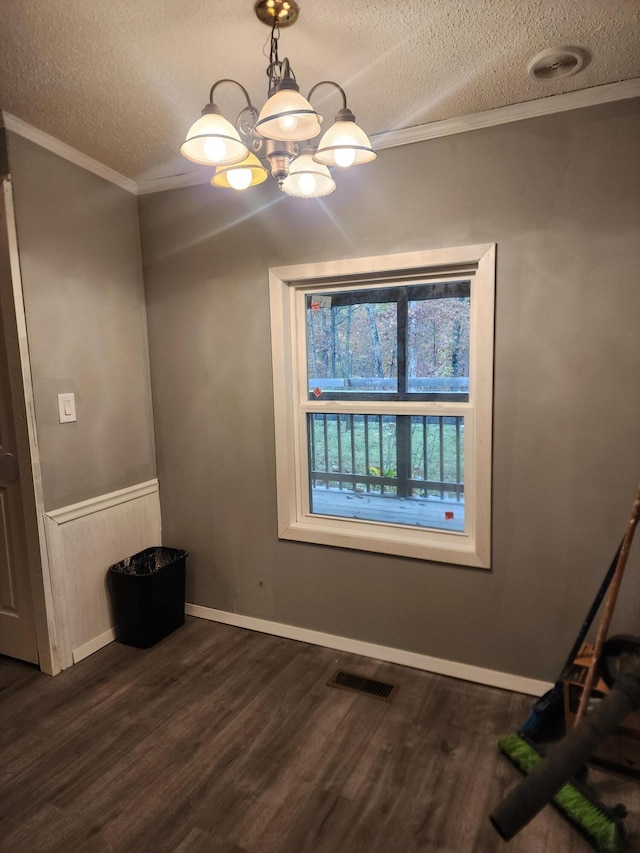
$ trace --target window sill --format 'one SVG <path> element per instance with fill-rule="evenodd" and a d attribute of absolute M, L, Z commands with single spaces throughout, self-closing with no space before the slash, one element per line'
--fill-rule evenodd
<path fill-rule="evenodd" d="M 355 523 L 325 516 L 307 516 L 297 521 L 286 520 L 279 525 L 279 538 L 316 544 L 340 547 L 437 562 L 442 562 L 486 569 L 490 569 L 490 556 L 488 547 L 484 549 L 467 534 L 453 532 L 449 533 L 404 527 L 398 525 L 388 526 L 360 520 Z"/>

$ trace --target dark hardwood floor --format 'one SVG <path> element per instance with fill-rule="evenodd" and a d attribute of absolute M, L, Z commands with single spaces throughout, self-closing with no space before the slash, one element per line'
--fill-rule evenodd
<path fill-rule="evenodd" d="M 590 846 L 549 806 L 507 846 L 493 831 L 486 816 L 520 775 L 496 750 L 496 735 L 515 730 L 530 708 L 530 698 L 330 650 L 188 617 L 186 625 L 148 651 L 113 643 L 52 680 L 27 664 L 0 657 L 0 850 L 12 853 L 138 851 L 189 853 L 454 853 L 586 853 Z M 337 667 L 400 685 L 392 703 L 324 686 Z M 601 795 L 610 804 L 623 800 L 631 812 L 626 824 L 635 831 L 639 829 L 640 784 L 594 773 Z"/>

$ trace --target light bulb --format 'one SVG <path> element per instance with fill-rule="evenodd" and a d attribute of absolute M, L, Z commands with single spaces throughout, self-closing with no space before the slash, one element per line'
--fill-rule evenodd
<path fill-rule="evenodd" d="M 227 146 L 223 138 L 213 136 L 206 139 L 203 144 L 203 153 L 212 163 L 218 163 L 224 159 L 227 153 Z"/>
<path fill-rule="evenodd" d="M 284 115 L 278 119 L 278 124 L 282 131 L 289 133 L 293 132 L 297 128 L 298 122 L 298 118 L 294 115 Z"/>
<path fill-rule="evenodd" d="M 301 173 L 298 180 L 298 184 L 300 191 L 306 195 L 311 195 L 315 193 L 317 188 L 317 182 L 315 176 L 310 173 Z"/>
<path fill-rule="evenodd" d="M 242 168 L 237 169 L 230 169 L 227 173 L 227 179 L 232 188 L 236 190 L 244 190 L 251 184 L 252 178 L 252 173 L 250 169 Z"/>
<path fill-rule="evenodd" d="M 337 165 L 344 168 L 348 167 L 354 163 L 356 155 L 354 148 L 339 148 L 335 150 L 335 161 Z"/>

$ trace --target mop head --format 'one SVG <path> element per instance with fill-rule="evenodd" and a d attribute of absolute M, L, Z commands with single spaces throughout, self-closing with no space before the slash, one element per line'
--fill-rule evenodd
<path fill-rule="evenodd" d="M 564 784 L 553 798 L 553 803 L 600 853 L 621 853 L 629 848 L 623 823 L 624 809 L 607 809 L 590 795 L 584 786 L 573 782 Z M 513 764 L 527 776 L 538 763 L 542 762 L 542 757 L 534 747 L 517 734 L 510 734 L 501 737 L 498 741 L 499 748 Z"/>

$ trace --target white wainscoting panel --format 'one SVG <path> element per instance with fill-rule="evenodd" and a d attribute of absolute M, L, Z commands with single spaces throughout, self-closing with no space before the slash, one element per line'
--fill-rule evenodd
<path fill-rule="evenodd" d="M 106 578 L 109 566 L 143 549 L 161 544 L 161 523 L 158 484 L 156 479 L 45 514 L 45 530 L 52 578 L 61 667 L 66 668 L 112 641 L 115 634 Z"/>

